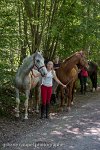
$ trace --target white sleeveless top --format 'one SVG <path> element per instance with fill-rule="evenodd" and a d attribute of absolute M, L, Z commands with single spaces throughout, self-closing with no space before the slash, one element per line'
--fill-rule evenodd
<path fill-rule="evenodd" d="M 54 77 L 52 69 L 51 71 L 47 71 L 47 73 L 46 77 L 42 77 L 42 85 L 49 87 L 51 87 L 53 84 L 53 79 Z M 55 71 L 54 72 L 55 74 Z"/>

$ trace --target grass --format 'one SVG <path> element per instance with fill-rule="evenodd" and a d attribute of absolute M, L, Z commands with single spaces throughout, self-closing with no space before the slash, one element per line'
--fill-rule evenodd
<path fill-rule="evenodd" d="M 14 110 L 16 104 L 15 97 L 15 91 L 13 85 L 12 87 L 12 83 L 9 82 L 5 84 L 1 87 L 0 85 L 0 116 L 7 116 L 7 117 L 12 115 L 13 114 L 13 110 Z M 20 105 L 22 109 L 24 106 L 25 95 L 21 93 L 20 95 L 21 105 Z M 91 89 L 92 85 L 91 86 L 91 82 L 88 78 L 88 89 Z M 76 91 L 79 91 L 80 88 L 80 84 L 78 80 L 77 84 L 77 88 L 78 90 Z M 100 76 L 98 76 L 98 86 L 100 86 Z M 56 110 L 56 105 L 55 107 L 52 108 Z"/>

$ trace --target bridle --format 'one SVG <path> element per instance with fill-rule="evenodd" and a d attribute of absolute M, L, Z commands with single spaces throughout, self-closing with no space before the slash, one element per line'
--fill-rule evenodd
<path fill-rule="evenodd" d="M 85 61 L 86 59 L 82 53 L 83 52 L 79 52 L 79 56 L 80 55 L 82 59 L 83 57 Z M 85 67 L 82 65 L 80 65 L 80 67 Z M 85 65 L 86 69 L 88 65 Z M 87 62 L 87 64 L 88 64 L 88 63 Z"/>
<path fill-rule="evenodd" d="M 44 65 L 40 67 L 39 67 L 35 64 L 34 63 L 34 67 L 36 67 L 39 72 L 43 67 L 46 67 Z"/>
<path fill-rule="evenodd" d="M 44 65 L 40 67 L 37 66 L 35 62 L 35 58 L 34 61 L 33 69 L 35 66 L 40 73 L 40 70 L 44 67 L 46 66 Z"/>

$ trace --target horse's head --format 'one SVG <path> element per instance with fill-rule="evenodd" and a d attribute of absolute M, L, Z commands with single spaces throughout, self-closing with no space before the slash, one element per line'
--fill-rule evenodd
<path fill-rule="evenodd" d="M 79 59 L 78 66 L 81 67 L 79 68 L 84 67 L 88 69 L 89 68 L 88 61 L 87 61 L 85 53 L 82 51 L 78 52 L 76 52 L 76 55 Z"/>
<path fill-rule="evenodd" d="M 45 76 L 47 74 L 47 70 L 44 63 L 44 59 L 40 52 L 36 52 L 34 55 L 34 65 L 35 69 L 36 69 L 40 72 L 42 76 Z"/>

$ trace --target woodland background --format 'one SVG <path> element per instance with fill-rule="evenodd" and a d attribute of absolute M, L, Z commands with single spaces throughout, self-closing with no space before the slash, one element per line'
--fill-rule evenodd
<path fill-rule="evenodd" d="M 83 49 L 87 52 L 88 59 L 95 61 L 99 66 L 100 62 L 100 0 L 1 0 L 0 3 L 0 99 L 3 99 L 0 103 L 8 104 L 7 100 L 10 95 L 10 104 L 11 106 L 11 101 L 15 101 L 13 90 L 13 79 L 15 75 L 17 69 L 22 62 L 22 61 L 26 56 L 31 54 L 38 50 L 42 51 L 44 56 L 45 57 L 52 60 L 57 55 L 59 55 L 61 60 L 69 56 L 74 52 Z"/>

